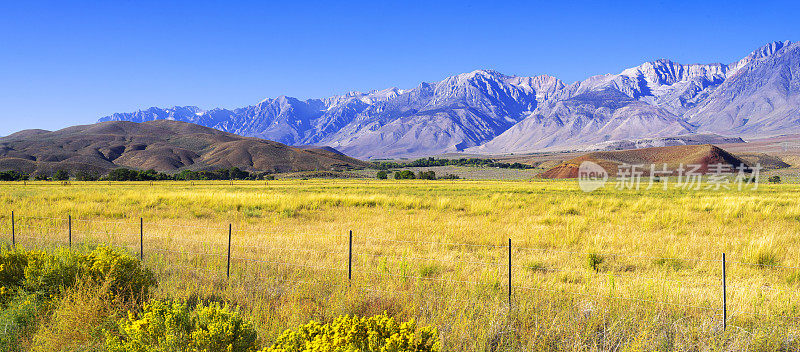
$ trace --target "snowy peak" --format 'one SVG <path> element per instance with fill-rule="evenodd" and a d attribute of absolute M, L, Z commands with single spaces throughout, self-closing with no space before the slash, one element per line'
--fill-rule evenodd
<path fill-rule="evenodd" d="M 757 49 L 750 54 L 747 58 L 755 59 L 759 59 L 767 57 L 774 55 L 779 51 L 784 48 L 789 46 L 793 43 L 790 41 L 776 41 L 765 45 Z"/>
<path fill-rule="evenodd" d="M 749 136 L 780 133 L 800 133 L 800 43 L 777 41 L 758 48 L 734 63 L 682 64 L 666 59 L 650 61 L 615 74 L 598 75 L 567 85 L 556 77 L 545 75 L 528 77 L 508 75 L 489 69 L 480 69 L 447 77 L 438 82 L 422 83 L 411 89 L 390 88 L 365 92 L 354 91 L 325 98 L 301 100 L 285 96 L 266 99 L 254 105 L 231 110 L 221 109 L 203 110 L 193 106 L 149 109 L 103 117 L 100 121 L 123 120 L 140 122 L 163 119 L 191 122 L 240 135 L 260 137 L 292 145 L 325 145 L 334 147 L 350 155 L 364 158 L 407 157 L 462 151 L 494 153 L 566 148 L 642 138 L 663 138 L 699 132 Z"/>

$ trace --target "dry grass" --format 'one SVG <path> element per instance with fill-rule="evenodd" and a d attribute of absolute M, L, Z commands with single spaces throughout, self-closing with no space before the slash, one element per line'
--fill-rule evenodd
<path fill-rule="evenodd" d="M 342 313 L 368 314 L 386 312 L 439 327 L 446 350 L 753 350 L 798 349 L 799 320 L 780 318 L 775 315 L 800 316 L 800 295 L 796 271 L 767 265 L 800 267 L 800 220 L 799 185 L 762 186 L 758 191 L 608 190 L 585 195 L 570 181 L 499 182 L 495 181 L 434 181 L 297 180 L 242 183 L 71 184 L 0 185 L 0 205 L 17 213 L 18 242 L 31 246 L 36 236 L 41 244 L 66 240 L 66 221 L 24 217 L 59 218 L 73 215 L 73 240 L 111 242 L 138 254 L 138 220 L 144 218 L 145 262 L 159 274 L 159 295 L 232 301 L 240 305 L 268 342 L 284 329 L 314 319 L 327 321 Z M 725 251 L 728 259 L 728 331 L 721 333 L 721 255 Z M 347 231 L 354 233 L 354 278 L 352 287 L 347 288 Z M 513 298 L 510 310 L 506 294 L 508 238 L 512 239 Z M 231 280 L 225 278 L 228 223 L 233 224 Z M 590 252 L 604 258 L 595 266 L 587 264 Z M 3 234 L 8 234 L 9 213 L 3 213 Z"/>

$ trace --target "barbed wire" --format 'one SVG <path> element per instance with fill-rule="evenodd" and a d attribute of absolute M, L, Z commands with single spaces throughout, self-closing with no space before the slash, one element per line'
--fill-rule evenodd
<path fill-rule="evenodd" d="M 623 257 L 644 259 L 657 260 L 689 261 L 721 262 L 721 259 L 692 258 L 672 257 L 645 256 L 643 255 L 633 255 L 617 253 L 591 252 L 573 251 L 535 247 L 512 246 L 512 249 L 519 250 L 531 250 L 543 252 L 549 252 L 570 254 L 583 255 L 595 255 L 611 257 Z"/>
<path fill-rule="evenodd" d="M 423 280 L 444 282 L 457 283 L 463 284 L 482 285 L 489 285 L 488 283 L 474 282 L 476 281 L 459 280 L 439 278 L 427 277 L 421 276 L 403 275 L 390 273 L 386 273 L 371 271 L 355 271 L 358 273 L 372 275 L 378 275 L 383 276 L 396 277 L 410 279 L 418 279 Z"/>
<path fill-rule="evenodd" d="M 373 237 L 368 236 L 364 237 L 359 237 L 359 239 L 363 239 L 381 242 L 407 243 L 417 243 L 434 245 L 451 246 L 473 247 L 496 248 L 507 248 L 507 245 L 495 245 L 473 244 L 464 243 L 442 242 L 430 241 L 408 240 L 401 240 L 381 239 Z"/>
<path fill-rule="evenodd" d="M 335 234 L 313 233 L 285 234 L 287 233 L 276 233 L 273 231 L 259 231 L 258 229 L 246 228 L 233 228 L 234 232 L 251 234 L 262 235 L 271 235 L 270 239 L 271 238 L 286 238 L 286 236 L 292 236 L 288 238 L 297 238 L 301 236 L 304 238 L 311 237 L 324 237 L 347 238 L 350 234 Z"/>
<path fill-rule="evenodd" d="M 67 244 L 67 239 L 45 235 L 33 236 L 24 233 L 29 230 L 41 230 L 51 233 L 64 232 L 68 229 L 54 224 L 34 225 L 30 220 L 42 220 L 66 222 L 66 218 L 24 216 L 14 225 L 23 233 L 14 233 L 17 238 L 31 240 L 35 243 L 55 243 L 61 245 Z M 612 253 L 572 251 L 546 248 L 511 246 L 513 250 L 534 251 L 585 255 L 594 254 L 611 257 L 641 258 L 657 260 L 722 262 L 718 259 L 663 257 Z M 719 311 L 717 308 L 619 296 L 594 294 L 526 286 L 512 286 L 512 289 L 518 289 L 560 293 L 607 299 L 634 301 L 657 304 Z M 508 266 L 506 263 L 477 261 L 372 253 L 352 253 L 358 257 L 387 257 L 415 261 L 432 261 L 450 263 L 474 264 L 495 267 Z M 393 240 L 366 236 L 357 238 L 373 245 L 383 243 L 414 243 L 430 245 L 484 248 L 508 248 L 508 245 L 494 245 L 412 240 Z M 355 274 L 372 275 L 437 282 L 479 285 L 491 285 L 491 283 L 434 277 L 398 274 L 385 272 L 355 270 Z M 709 284 L 668 278 L 614 273 L 599 274 L 623 279 L 646 280 L 655 280 L 683 284 L 700 285 L 700 287 L 718 287 L 723 284 Z M 307 248 L 275 247 L 263 247 L 255 245 L 234 243 L 234 248 L 244 248 L 268 251 L 285 251 L 308 252 L 343 255 L 346 251 L 329 251 Z M 230 257 L 231 260 L 245 261 L 283 266 L 301 267 L 318 270 L 329 270 L 346 272 L 346 269 L 239 257 Z M 225 258 L 226 254 L 192 252 L 150 247 L 151 251 L 192 256 L 205 256 Z M 150 239 L 177 241 L 187 243 L 206 243 L 223 247 L 226 243 L 194 239 L 148 235 Z M 138 236 L 138 234 L 115 231 L 90 231 L 73 228 L 73 235 L 105 235 Z M 737 284 L 729 284 L 729 288 L 765 290 L 782 293 L 791 294 L 789 290 L 765 286 Z M 732 264 L 759 267 L 800 270 L 800 267 L 735 261 L 726 261 Z M 72 218 L 75 222 L 137 226 L 135 222 Z M 294 235 L 278 234 L 282 238 L 322 238 L 326 237 L 343 238 L 347 234 L 298 234 Z M 147 225 L 159 227 L 177 227 L 225 231 L 224 227 L 147 223 Z M 568 272 L 568 270 L 537 267 L 528 265 L 511 264 L 512 267 L 553 272 Z M 738 314 L 750 314 L 787 319 L 800 319 L 799 317 L 751 312 L 738 312 Z M 205 271 L 217 277 L 222 277 L 212 271 L 192 266 L 176 265 L 185 269 Z M 251 229 L 237 229 L 236 232 L 262 235 L 270 233 Z M 129 248 L 138 247 L 133 244 L 116 243 L 112 240 L 113 245 Z M 365 291 L 378 292 L 371 286 L 363 286 Z M 389 294 L 393 291 L 381 291 Z"/>
<path fill-rule="evenodd" d="M 15 216 L 15 221 L 36 220 L 53 220 L 57 221 L 66 222 L 68 221 L 68 218 L 59 218 L 49 217 L 29 216 Z"/>
<path fill-rule="evenodd" d="M 73 222 L 95 223 L 108 224 L 130 225 L 131 226 L 139 225 L 139 221 L 131 220 L 130 222 L 126 221 L 99 220 L 95 219 L 90 219 L 72 218 Z"/>
<path fill-rule="evenodd" d="M 299 264 L 290 263 L 284 262 L 272 261 L 249 258 L 235 257 L 231 257 L 231 260 L 240 260 L 252 262 L 270 264 L 288 266 L 299 267 L 303 267 L 312 269 L 327 270 L 338 271 L 342 271 L 346 272 L 348 269 L 334 268 L 330 267 L 314 266 Z"/>
<path fill-rule="evenodd" d="M 149 222 L 143 222 L 142 225 L 148 225 L 158 227 L 171 227 L 188 228 L 201 229 L 214 230 L 225 231 L 229 229 L 226 227 L 203 226 L 197 225 L 189 225 L 171 224 L 167 223 Z"/>
<path fill-rule="evenodd" d="M 800 270 L 800 267 L 788 266 L 779 265 L 767 264 L 749 263 L 745 262 L 733 261 L 726 261 L 727 263 L 743 265 L 748 266 L 754 266 L 761 267 L 774 268 L 785 269 Z"/>
<path fill-rule="evenodd" d="M 519 286 L 512 286 L 512 289 L 520 289 L 537 291 L 584 296 L 596 298 L 615 299 L 621 300 L 636 301 L 646 303 L 651 303 L 689 308 L 710 310 L 715 311 L 721 311 L 721 309 L 712 307 L 681 304 L 673 303 L 662 301 L 642 299 L 628 297 L 604 295 L 585 293 L 563 290 L 548 289 L 539 287 Z"/>
<path fill-rule="evenodd" d="M 159 236 L 146 233 L 144 235 L 144 240 L 149 240 L 153 239 L 167 241 L 176 241 L 186 243 L 200 243 L 213 245 L 218 246 L 226 246 L 228 243 L 210 241 L 199 239 L 185 239 L 177 237 Z"/>
<path fill-rule="evenodd" d="M 69 229 L 63 228 L 57 228 L 38 226 L 31 225 L 25 224 L 16 224 L 15 227 L 17 230 L 30 229 L 45 230 L 49 232 L 53 232 L 62 231 L 66 232 Z"/>
<path fill-rule="evenodd" d="M 191 252 L 179 251 L 160 248 L 153 248 L 151 247 L 146 249 L 149 250 L 159 252 L 164 252 L 169 253 L 186 255 L 205 256 L 221 257 L 223 258 L 227 257 L 226 254 L 207 253 Z"/>
<path fill-rule="evenodd" d="M 348 253 L 345 251 L 328 251 L 313 249 L 308 249 L 285 247 L 264 247 L 253 245 L 248 245 L 238 244 L 232 243 L 232 248 L 239 249 L 239 248 L 254 249 L 265 251 L 279 251 L 283 250 L 287 251 L 306 252 L 311 252 L 323 254 L 329 254 L 344 255 Z"/>
<path fill-rule="evenodd" d="M 115 235 L 133 237 L 139 237 L 139 234 L 122 232 L 101 231 L 97 231 L 79 230 L 73 229 L 73 235 L 77 235 L 81 234 L 85 236 L 86 235 Z"/>
<path fill-rule="evenodd" d="M 444 260 L 440 259 L 427 257 L 405 256 L 385 254 L 359 253 L 354 253 L 355 256 L 383 257 L 399 259 L 406 259 L 424 261 L 432 261 L 443 262 Z M 497 263 L 473 261 L 468 261 L 460 260 L 454 259 L 456 260 L 448 260 L 445 262 L 457 263 L 472 264 L 495 267 L 506 266 L 508 265 L 504 263 Z"/>

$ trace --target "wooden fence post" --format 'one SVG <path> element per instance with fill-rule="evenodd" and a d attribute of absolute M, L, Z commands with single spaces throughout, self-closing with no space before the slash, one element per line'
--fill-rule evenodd
<path fill-rule="evenodd" d="M 12 247 L 15 247 L 15 222 L 14 211 L 12 211 L 11 214 L 11 218 L 12 236 Z"/>
<path fill-rule="evenodd" d="M 72 248 L 72 223 L 71 214 L 69 214 L 68 217 L 68 236 L 69 248 Z"/>

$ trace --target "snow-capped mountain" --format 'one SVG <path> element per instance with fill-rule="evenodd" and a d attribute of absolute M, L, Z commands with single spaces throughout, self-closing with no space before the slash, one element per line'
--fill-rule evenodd
<path fill-rule="evenodd" d="M 493 70 L 479 70 L 449 77 L 434 83 L 423 83 L 412 89 L 404 90 L 393 88 L 365 93 L 354 92 L 322 99 L 301 100 L 283 96 L 262 101 L 255 105 L 232 110 L 218 109 L 204 111 L 195 107 L 151 108 L 146 110 L 103 117 L 99 121 L 120 120 L 140 122 L 161 119 L 186 121 L 241 135 L 265 138 L 292 145 L 328 145 L 353 156 L 364 158 L 419 156 L 462 151 L 482 153 L 501 153 L 574 148 L 620 140 L 667 137 L 697 133 L 714 133 L 731 136 L 754 137 L 800 132 L 800 43 L 772 42 L 731 64 L 680 64 L 664 59 L 648 62 L 620 73 L 596 76 L 568 85 L 552 76 L 521 77 L 504 75 Z"/>

